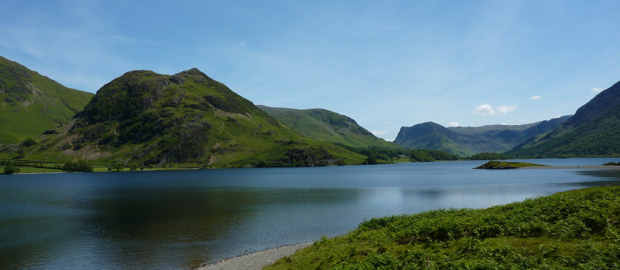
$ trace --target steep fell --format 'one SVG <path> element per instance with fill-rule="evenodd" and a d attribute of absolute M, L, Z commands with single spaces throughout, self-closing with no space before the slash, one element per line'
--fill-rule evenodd
<path fill-rule="evenodd" d="M 67 123 L 78 111 L 82 110 L 94 94 L 68 88 L 13 61 L 0 57 L 0 146 L 20 142 L 27 138 L 35 137 L 47 130 L 55 128 L 62 124 Z"/>
<path fill-rule="evenodd" d="M 599 156 L 616 156 L 620 155 L 620 82 L 603 91 L 587 103 L 578 109 L 575 114 L 559 127 L 545 134 L 533 137 L 516 146 L 509 154 L 525 157 L 576 157 Z"/>

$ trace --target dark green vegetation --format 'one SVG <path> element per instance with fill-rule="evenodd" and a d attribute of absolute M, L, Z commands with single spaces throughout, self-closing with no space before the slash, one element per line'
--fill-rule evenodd
<path fill-rule="evenodd" d="M 0 151 L 8 145 L 20 142 L 28 138 L 36 137 L 47 130 L 53 129 L 69 121 L 78 111 L 82 110 L 94 94 L 68 88 L 17 63 L 0 57 Z"/>
<path fill-rule="evenodd" d="M 611 162 L 609 162 L 602 165 L 607 166 L 620 166 L 620 162 L 615 162 L 617 163 Z"/>
<path fill-rule="evenodd" d="M 470 159 L 473 160 L 497 160 L 511 159 L 515 158 L 513 156 L 497 153 L 493 153 L 485 152 L 483 153 L 479 153 L 471 156 Z"/>
<path fill-rule="evenodd" d="M 532 163 L 516 162 L 494 161 L 490 161 L 478 167 L 474 168 L 475 169 L 515 169 L 524 167 L 541 166 L 545 166 L 547 165 L 534 164 Z"/>
<path fill-rule="evenodd" d="M 118 164 L 132 168 L 151 166 L 171 168 L 180 167 L 221 167 L 310 166 L 361 164 L 367 157 L 349 151 L 332 144 L 303 137 L 229 89 L 223 84 L 212 79 L 195 68 L 172 76 L 159 74 L 149 71 L 135 71 L 129 72 L 103 86 L 86 106 L 65 126 L 46 132 L 32 141 L 25 142 L 1 153 L 3 158 L 19 158 L 28 160 L 67 161 L 83 160 L 103 164 Z"/>
<path fill-rule="evenodd" d="M 620 83 L 616 83 L 611 87 L 603 91 L 587 103 L 578 109 L 574 115 L 559 127 L 547 133 L 532 137 L 517 146 L 507 153 L 518 157 L 544 158 L 549 157 L 582 157 L 605 156 L 620 156 Z"/>
<path fill-rule="evenodd" d="M 620 265 L 620 187 L 599 187 L 558 193 L 553 195 L 480 210 L 464 209 L 438 210 L 407 216 L 396 216 L 372 219 L 363 223 L 355 230 L 346 235 L 330 239 L 324 238 L 313 245 L 279 261 L 265 269 L 617 269 Z"/>
<path fill-rule="evenodd" d="M 14 166 L 12 162 L 9 161 L 4 164 L 3 172 L 4 174 L 8 174 L 19 173 L 20 171 L 20 169 L 15 166 Z"/>
<path fill-rule="evenodd" d="M 408 127 L 402 127 L 397 136 L 394 143 L 410 149 L 434 149 L 446 151 L 463 157 L 485 152 L 501 153 L 507 151 L 532 136 L 545 133 L 554 128 L 559 126 L 569 118 L 567 116 L 531 124 L 512 126 L 497 125 L 477 127 L 460 127 L 446 128 L 438 124 L 432 122 L 428 122 Z"/>
<path fill-rule="evenodd" d="M 62 166 L 62 170 L 64 171 L 71 172 L 92 172 L 93 170 L 93 166 L 89 164 L 85 161 L 84 160 L 80 160 L 76 162 L 67 162 Z"/>
<path fill-rule="evenodd" d="M 371 146 L 396 149 L 401 148 L 397 145 L 379 138 L 375 136 L 367 130 L 358 125 L 356 121 L 346 116 L 324 109 L 309 109 L 303 110 L 284 108 L 277 108 L 258 105 L 258 107 L 273 117 L 305 136 L 319 140 L 353 147 L 364 147 Z"/>
<path fill-rule="evenodd" d="M 458 156 L 447 152 L 438 150 L 416 149 L 391 149 L 375 147 L 358 148 L 342 145 L 340 145 L 344 148 L 356 153 L 370 157 L 372 157 L 376 163 L 392 163 L 400 159 L 405 158 L 412 162 L 421 162 L 444 161 L 458 160 Z M 367 159 L 367 164 L 373 164 Z"/>

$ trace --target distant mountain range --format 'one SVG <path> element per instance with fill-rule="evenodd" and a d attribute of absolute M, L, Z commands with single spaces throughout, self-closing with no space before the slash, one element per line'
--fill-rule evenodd
<path fill-rule="evenodd" d="M 446 127 L 430 122 L 402 128 L 393 143 L 378 138 L 349 117 L 323 109 L 303 110 L 257 106 L 195 68 L 172 75 L 163 75 L 148 71 L 134 71 L 128 72 L 105 85 L 95 95 L 65 87 L 17 63 L 0 57 L 0 158 L 17 158 L 33 160 L 66 161 L 83 159 L 107 164 L 171 166 L 180 165 L 208 167 L 313 166 L 368 163 L 367 157 L 381 158 L 386 162 L 406 148 L 441 150 L 464 157 L 483 152 L 505 153 L 520 157 L 620 156 L 620 85 L 616 84 L 598 95 L 572 115 L 524 125 L 493 125 L 478 127 Z M 436 157 L 449 156 L 437 151 Z M 421 155 L 429 153 L 408 153 Z"/>
<path fill-rule="evenodd" d="M 394 141 L 394 143 L 410 149 L 433 149 L 446 151 L 461 156 L 470 156 L 477 153 L 488 152 L 501 153 L 510 150 L 515 146 L 532 136 L 545 133 L 559 126 L 567 120 L 570 116 L 564 116 L 559 118 L 523 125 L 493 125 L 478 127 L 456 127 L 446 128 L 438 124 L 431 122 L 422 123 L 409 127 L 402 127 Z"/>
<path fill-rule="evenodd" d="M 88 102 L 94 95 L 90 93 L 68 88 L 17 63 L 0 56 L 0 149 L 4 145 L 20 142 L 27 138 L 35 137 L 47 130 L 55 128 L 62 124 L 67 123 L 77 112 L 81 111 Z"/>
<path fill-rule="evenodd" d="M 401 148 L 397 145 L 378 138 L 366 129 L 358 125 L 356 121 L 346 116 L 324 109 L 310 109 L 302 110 L 286 108 L 277 108 L 260 105 L 256 106 L 270 115 L 305 136 L 319 140 L 343 145 L 353 147 L 364 147 L 373 146 L 387 148 Z"/>
<path fill-rule="evenodd" d="M 560 126 L 547 133 L 532 137 L 516 146 L 513 150 L 506 153 L 520 157 L 576 157 L 599 156 L 620 156 L 620 81 L 599 94 L 577 110 L 575 114 Z"/>

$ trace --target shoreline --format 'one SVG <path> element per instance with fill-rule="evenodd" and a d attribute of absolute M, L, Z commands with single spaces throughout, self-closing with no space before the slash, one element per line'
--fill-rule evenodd
<path fill-rule="evenodd" d="M 251 270 L 259 270 L 266 266 L 270 265 L 283 258 L 291 255 L 300 249 L 302 249 L 310 246 L 315 242 L 306 242 L 308 243 L 303 243 L 291 245 L 287 245 L 270 249 L 268 249 L 225 259 L 220 261 L 196 268 L 199 270 L 221 270 L 228 269 Z"/>
<path fill-rule="evenodd" d="M 586 165 L 584 166 L 527 166 L 519 168 L 517 169 L 599 169 L 616 170 L 620 170 L 620 166 L 599 165 Z"/>

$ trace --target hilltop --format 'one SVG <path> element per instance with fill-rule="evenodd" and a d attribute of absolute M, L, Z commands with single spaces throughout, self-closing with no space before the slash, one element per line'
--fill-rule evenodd
<path fill-rule="evenodd" d="M 366 147 L 371 146 L 396 149 L 401 147 L 393 143 L 380 139 L 364 128 L 358 125 L 357 122 L 349 117 L 324 109 L 310 109 L 302 110 L 286 108 L 278 108 L 259 105 L 257 107 L 268 113 L 271 116 L 305 136 L 322 141 L 335 143 L 351 147 Z"/>
<path fill-rule="evenodd" d="M 68 88 L 36 72 L 31 70 L 16 62 L 0 57 L 0 147 L 20 142 L 27 138 L 35 137 L 47 130 L 55 128 L 62 124 L 67 123 L 77 112 L 81 111 L 95 94 Z"/>
<path fill-rule="evenodd" d="M 118 163 L 128 166 L 174 166 L 178 165 L 207 167 L 268 166 L 313 166 L 361 163 L 366 157 L 341 148 L 329 143 L 321 142 L 304 137 L 258 108 L 251 102 L 235 93 L 223 84 L 214 80 L 197 69 L 192 69 L 173 75 L 164 75 L 142 70 L 128 72 L 103 86 L 81 112 L 77 113 L 68 124 L 42 135 L 35 140 L 39 143 L 21 151 L 27 160 L 75 160 L 80 159 L 106 163 Z"/>

